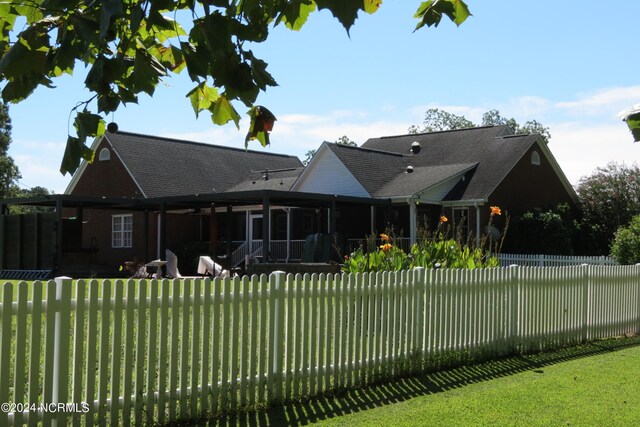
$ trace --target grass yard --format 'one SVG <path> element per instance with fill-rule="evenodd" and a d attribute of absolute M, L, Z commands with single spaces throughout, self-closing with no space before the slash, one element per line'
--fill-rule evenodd
<path fill-rule="evenodd" d="M 640 426 L 640 337 L 631 338 L 607 340 L 550 353 L 516 357 L 402 380 L 366 389 L 352 391 L 333 397 L 325 397 L 272 409 L 267 412 L 257 412 L 219 421 L 219 425 L 279 426 L 311 424 L 325 426 L 457 426 L 492 425 L 503 426 Z"/>

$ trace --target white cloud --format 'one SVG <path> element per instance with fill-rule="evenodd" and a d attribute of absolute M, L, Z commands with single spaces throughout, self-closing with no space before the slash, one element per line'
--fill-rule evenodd
<path fill-rule="evenodd" d="M 590 174 L 598 167 L 612 161 L 632 163 L 640 161 L 640 143 L 634 144 L 626 126 L 615 115 L 619 110 L 637 103 L 640 98 L 640 86 L 626 88 L 603 89 L 584 96 L 577 96 L 572 100 L 557 102 L 534 96 L 513 98 L 500 105 L 457 105 L 431 104 L 409 107 L 388 103 L 371 110 L 332 110 L 325 112 L 280 114 L 271 135 L 271 146 L 263 149 L 257 142 L 251 142 L 248 148 L 270 152 L 290 154 L 303 159 L 307 151 L 317 149 L 323 141 L 334 141 L 344 135 L 360 145 L 369 138 L 392 135 L 405 134 L 410 124 L 420 124 L 427 108 L 438 108 L 464 116 L 477 123 L 481 121 L 482 114 L 492 108 L 497 108 L 506 116 L 515 118 L 521 122 L 535 118 L 550 128 L 552 139 L 549 146 L 570 181 L 576 185 L 580 178 Z M 62 142 L 23 140 L 14 139 L 10 154 L 14 157 L 24 177 L 22 185 L 29 186 L 41 185 L 59 192 L 63 192 L 71 178 L 61 176 L 58 170 L 64 147 Z M 239 131 L 232 125 L 223 126 L 205 125 L 203 129 L 184 132 L 170 132 L 155 131 L 159 135 L 181 139 L 244 148 L 244 140 L 248 126 L 248 120 L 243 120 Z M 566 115 L 580 110 L 599 111 L 599 115 Z"/>
<path fill-rule="evenodd" d="M 627 128 L 623 123 L 606 125 L 591 125 L 587 122 L 567 122 L 550 127 L 553 137 L 549 147 L 563 170 L 572 184 L 577 184 L 582 177 L 592 174 L 597 167 L 601 167 L 612 161 L 629 163 L 640 162 L 640 144 L 635 144 Z"/>
<path fill-rule="evenodd" d="M 602 115 L 615 117 L 618 112 L 631 106 L 638 103 L 640 99 L 640 86 L 632 86 L 628 87 L 618 87 L 599 90 L 589 94 L 582 95 L 574 100 L 556 103 L 555 107 L 573 114 Z"/>

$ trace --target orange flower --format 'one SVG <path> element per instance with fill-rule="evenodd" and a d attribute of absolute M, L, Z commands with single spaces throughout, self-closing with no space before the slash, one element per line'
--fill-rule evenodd
<path fill-rule="evenodd" d="M 392 248 L 392 245 L 388 243 L 387 243 L 383 245 L 380 245 L 380 249 L 381 249 L 385 252 L 386 252 Z"/>
<path fill-rule="evenodd" d="M 386 242 L 390 239 L 388 235 L 384 233 L 381 233 L 380 236 L 381 240 Z"/>
<path fill-rule="evenodd" d="M 441 215 L 440 218 L 440 223 L 444 223 L 448 222 L 448 218 L 444 215 Z"/>
<path fill-rule="evenodd" d="M 497 215 L 501 215 L 501 211 L 500 207 L 496 206 L 491 206 L 490 208 L 491 212 L 491 216 Z"/>

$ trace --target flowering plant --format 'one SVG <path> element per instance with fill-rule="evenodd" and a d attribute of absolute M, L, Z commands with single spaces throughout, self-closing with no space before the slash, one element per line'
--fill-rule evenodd
<path fill-rule="evenodd" d="M 379 238 L 383 244 L 377 245 L 375 236 L 369 236 L 367 244 L 368 252 L 361 245 L 349 256 L 345 256 L 343 271 L 350 272 L 395 271 L 409 269 L 416 267 L 435 268 L 461 268 L 470 269 L 499 266 L 499 261 L 497 257 L 499 250 L 497 243 L 492 248 L 492 241 L 485 236 L 481 240 L 479 245 L 475 244 L 473 239 L 468 238 L 464 241 L 460 232 L 456 233 L 456 238 L 449 237 L 447 222 L 448 218 L 442 214 L 437 229 L 432 234 L 425 230 L 420 230 L 417 242 L 413 244 L 407 253 L 398 246 L 395 237 L 392 232 L 380 233 Z M 497 206 L 490 206 L 491 213 L 488 226 L 491 226 L 494 215 L 502 215 L 501 209 Z"/>

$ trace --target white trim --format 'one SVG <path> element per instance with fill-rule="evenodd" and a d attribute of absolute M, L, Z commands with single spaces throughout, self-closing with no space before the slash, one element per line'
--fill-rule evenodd
<path fill-rule="evenodd" d="M 111 248 L 117 249 L 126 248 L 133 248 L 133 214 L 128 213 L 126 214 L 111 214 Z M 130 230 L 125 230 L 125 219 L 129 219 Z M 120 219 L 119 229 L 115 229 L 115 219 Z M 116 245 L 116 236 L 118 236 L 120 244 Z"/>
<path fill-rule="evenodd" d="M 534 150 L 531 154 L 531 164 L 535 166 L 540 166 L 541 162 L 540 153 L 539 155 L 538 151 Z"/>
<path fill-rule="evenodd" d="M 453 188 L 465 174 L 476 167 L 477 167 L 478 163 L 476 163 L 471 166 L 455 174 L 441 180 L 435 183 L 430 186 L 420 190 L 413 194 L 409 194 L 389 197 L 393 204 L 399 202 L 403 203 L 406 202 L 407 198 L 411 198 L 415 199 L 421 203 L 438 205 L 446 203 L 439 199 L 430 198 L 428 194 L 423 197 L 423 193 L 428 193 L 441 186 L 452 183 L 451 188 Z"/>
<path fill-rule="evenodd" d="M 73 175 L 71 180 L 67 186 L 63 194 L 71 194 L 80 178 L 84 172 L 87 166 L 88 162 L 84 160 L 80 163 L 79 167 Z M 105 137 L 105 135 L 101 136 L 102 137 L 95 138 L 90 148 L 92 150 L 95 152 L 97 148 Z"/>
<path fill-rule="evenodd" d="M 547 145 L 543 140 L 541 136 L 537 135 L 536 139 L 512 165 L 492 190 L 488 192 L 487 197 L 490 197 L 499 186 L 503 183 L 505 179 L 513 170 L 516 166 L 529 152 L 532 147 L 537 146 L 542 152 L 561 182 L 565 189 L 576 204 L 579 203 L 578 197 L 574 189 L 566 177 Z"/>
<path fill-rule="evenodd" d="M 99 151 L 98 156 L 98 161 L 109 161 L 111 158 L 111 152 L 108 147 L 104 147 Z"/>
<path fill-rule="evenodd" d="M 360 197 L 373 197 L 335 153 L 329 147 L 329 142 L 323 142 L 310 162 L 299 176 L 291 187 L 290 191 L 295 192 L 295 191 L 310 192 L 322 194 L 333 194 Z M 335 170 L 331 180 L 333 188 L 330 186 L 325 189 L 301 189 L 306 183 L 311 182 L 318 167 L 327 161 L 332 162 L 336 165 L 342 170 Z M 346 191 L 346 182 L 351 188 Z M 337 187 L 332 183 L 337 183 L 342 187 Z"/>
<path fill-rule="evenodd" d="M 118 159 L 129 175 L 131 179 L 143 197 L 147 198 L 146 194 L 136 180 L 126 164 L 121 157 L 118 152 L 109 140 L 107 134 L 95 139 L 90 148 L 95 152 L 102 141 L 105 140 L 107 144 L 111 147 L 111 151 L 116 155 Z M 85 171 L 89 162 L 84 159 L 65 190 L 64 194 L 71 194 Z"/>
<path fill-rule="evenodd" d="M 461 207 L 482 206 L 489 201 L 486 199 L 467 199 L 469 200 L 446 201 L 442 202 L 443 207 Z"/>

